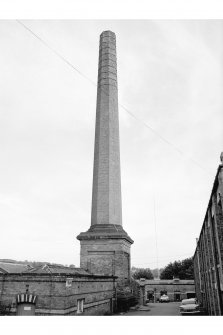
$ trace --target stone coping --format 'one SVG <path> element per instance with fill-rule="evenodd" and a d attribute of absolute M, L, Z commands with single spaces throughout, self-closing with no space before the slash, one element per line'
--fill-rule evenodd
<path fill-rule="evenodd" d="M 124 230 L 121 225 L 107 224 L 95 224 L 97 225 L 92 225 L 87 232 L 81 232 L 77 237 L 78 240 L 83 240 L 102 239 L 124 239 L 128 241 L 128 242 L 132 244 L 134 242 L 128 235 Z"/>
<path fill-rule="evenodd" d="M 97 279 L 95 278 L 104 279 L 115 279 L 119 277 L 111 275 L 89 274 L 82 274 L 64 273 L 59 273 L 61 274 L 55 273 L 34 273 L 22 272 L 20 273 L 0 273 L 0 278 L 3 277 L 10 277 L 14 276 L 21 277 L 50 277 L 50 278 L 54 277 L 57 278 L 66 277 L 88 278 L 92 278 Z"/>

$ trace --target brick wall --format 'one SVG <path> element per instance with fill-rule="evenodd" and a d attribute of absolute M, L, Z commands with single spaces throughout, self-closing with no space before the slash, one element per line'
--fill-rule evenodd
<path fill-rule="evenodd" d="M 197 242 L 197 246 L 194 257 L 194 264 L 195 282 L 197 297 L 209 315 L 223 315 L 223 236 L 223 213 L 222 209 L 223 203 L 222 204 L 223 194 L 223 170 L 221 165 L 220 165 L 217 172 L 205 217 L 199 238 Z"/>
<path fill-rule="evenodd" d="M 179 282 L 175 283 L 173 281 L 169 280 L 170 281 L 164 280 L 160 280 L 155 282 L 154 280 L 146 280 L 144 283 L 139 281 L 140 285 L 140 286 L 144 287 L 144 293 L 145 297 L 144 298 L 146 301 L 147 297 L 147 292 L 156 290 L 155 291 L 156 297 L 156 299 L 160 298 L 161 294 L 161 291 L 166 291 L 168 296 L 172 302 L 173 301 L 177 299 L 175 299 L 175 294 L 180 294 L 180 300 L 188 298 L 187 293 L 192 292 L 196 293 L 195 292 L 195 287 L 193 279 L 189 281 L 179 280 Z"/>
<path fill-rule="evenodd" d="M 91 272 L 91 273 L 107 275 L 113 275 L 118 277 L 118 283 L 125 282 L 128 284 L 130 280 L 130 243 L 124 240 L 119 239 L 115 240 L 111 239 L 102 240 L 104 239 L 96 240 L 81 240 L 81 258 L 80 267 L 85 269 Z"/>
<path fill-rule="evenodd" d="M 84 299 L 84 315 L 103 315 L 111 312 L 111 301 L 115 296 L 115 283 L 114 278 L 94 276 L 85 277 L 83 276 L 80 277 L 60 275 L 43 275 L 37 274 L 33 275 L 3 274 L 0 277 L 0 301 L 4 303 L 9 303 L 16 307 L 16 295 L 20 293 L 25 293 L 26 289 L 26 285 L 29 285 L 29 293 L 37 295 L 36 308 L 36 315 L 77 315 L 77 299 Z M 71 287 L 66 287 L 66 278 L 72 278 Z M 15 314 L 15 308 L 11 311 Z"/>

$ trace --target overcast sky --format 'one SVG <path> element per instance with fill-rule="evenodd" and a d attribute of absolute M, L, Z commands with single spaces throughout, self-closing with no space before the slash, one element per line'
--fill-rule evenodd
<path fill-rule="evenodd" d="M 161 267 L 172 261 L 192 256 L 195 249 L 195 238 L 199 236 L 219 161 L 223 140 L 222 103 L 222 42 L 223 20 L 191 21 L 52 21 L 33 21 L 25 20 L 25 24 L 35 33 L 70 62 L 84 75 L 96 83 L 97 79 L 99 36 L 103 30 L 113 30 L 116 34 L 117 44 L 119 103 L 125 106 L 139 121 L 128 114 L 123 108 L 119 106 L 123 219 L 123 227 L 134 241 L 131 249 L 132 265 L 152 268 Z M 20 260 L 36 260 L 79 265 L 80 246 L 76 236 L 90 227 L 95 117 L 96 107 L 96 86 L 70 67 L 16 21 L 0 20 L 0 27 L 0 179 L 0 213 L 1 231 L 0 258 L 10 258 Z M 144 125 L 154 128 L 156 134 Z"/>

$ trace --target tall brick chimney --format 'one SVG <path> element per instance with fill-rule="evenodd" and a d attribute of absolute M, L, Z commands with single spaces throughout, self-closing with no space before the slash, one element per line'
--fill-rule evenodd
<path fill-rule="evenodd" d="M 119 283 L 128 283 L 130 278 L 130 247 L 133 241 L 122 228 L 122 213 L 121 190 L 120 163 L 119 134 L 118 103 L 117 76 L 116 45 L 116 38 L 114 33 L 110 31 L 104 31 L 100 36 L 99 60 L 98 73 L 97 100 L 96 119 L 95 138 L 94 161 L 91 226 L 87 232 L 81 233 L 76 237 L 81 243 L 81 248 L 80 263 L 81 267 L 87 269 L 93 273 L 108 275 L 115 275 L 119 277 Z"/>
<path fill-rule="evenodd" d="M 91 225 L 102 224 L 109 224 L 122 225 L 121 187 L 120 166 L 119 131 L 118 108 L 117 74 L 116 51 L 116 43 L 115 34 L 109 31 L 106 31 L 101 34 L 100 39 L 99 61 L 98 74 L 97 103 L 96 119 L 95 138 L 94 167 L 92 206 L 92 210 Z"/>

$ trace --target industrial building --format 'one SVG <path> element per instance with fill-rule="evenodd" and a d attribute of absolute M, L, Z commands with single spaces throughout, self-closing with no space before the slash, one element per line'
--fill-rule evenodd
<path fill-rule="evenodd" d="M 169 297 L 170 301 L 180 301 L 183 299 L 187 299 L 195 297 L 195 291 L 194 280 L 181 280 L 178 278 L 174 278 L 171 280 L 159 280 L 161 279 L 153 280 L 148 280 L 143 278 L 137 281 L 140 286 L 140 302 L 143 306 L 147 301 L 153 302 L 157 302 L 161 296 L 165 294 Z"/>
<path fill-rule="evenodd" d="M 94 275 L 80 268 L 73 268 L 62 266 L 46 264 L 36 268 L 25 269 L 13 263 L 10 267 L 10 272 L 4 269 L 9 269 L 8 264 L 0 263 L 0 267 L 5 271 L 0 273 L 0 304 L 5 307 L 8 315 L 94 315 L 112 314 L 115 307 L 116 297 L 116 277 L 100 275 Z"/>
<path fill-rule="evenodd" d="M 101 315 L 113 313 L 117 301 L 129 303 L 132 299 L 130 284 L 130 249 L 133 241 L 122 227 L 122 219 L 121 182 L 119 136 L 118 95 L 117 78 L 116 37 L 112 31 L 104 31 L 100 36 L 98 79 L 95 139 L 94 166 L 93 180 L 91 225 L 88 231 L 80 233 L 77 238 L 80 242 L 80 268 L 72 268 L 61 266 L 51 266 L 47 264 L 37 268 L 28 268 L 24 265 L 3 264 L 0 268 L 0 304 L 7 309 L 7 314 L 18 315 L 75 315 L 79 314 L 94 315 Z"/>
<path fill-rule="evenodd" d="M 197 240 L 197 245 L 194 257 L 195 287 L 196 289 L 196 294 L 200 304 L 202 305 L 208 315 L 223 315 L 223 236 L 223 214 L 222 210 L 223 204 L 223 152 L 221 155 L 221 163 L 218 167 L 211 194 L 207 209 L 199 237 Z"/>

